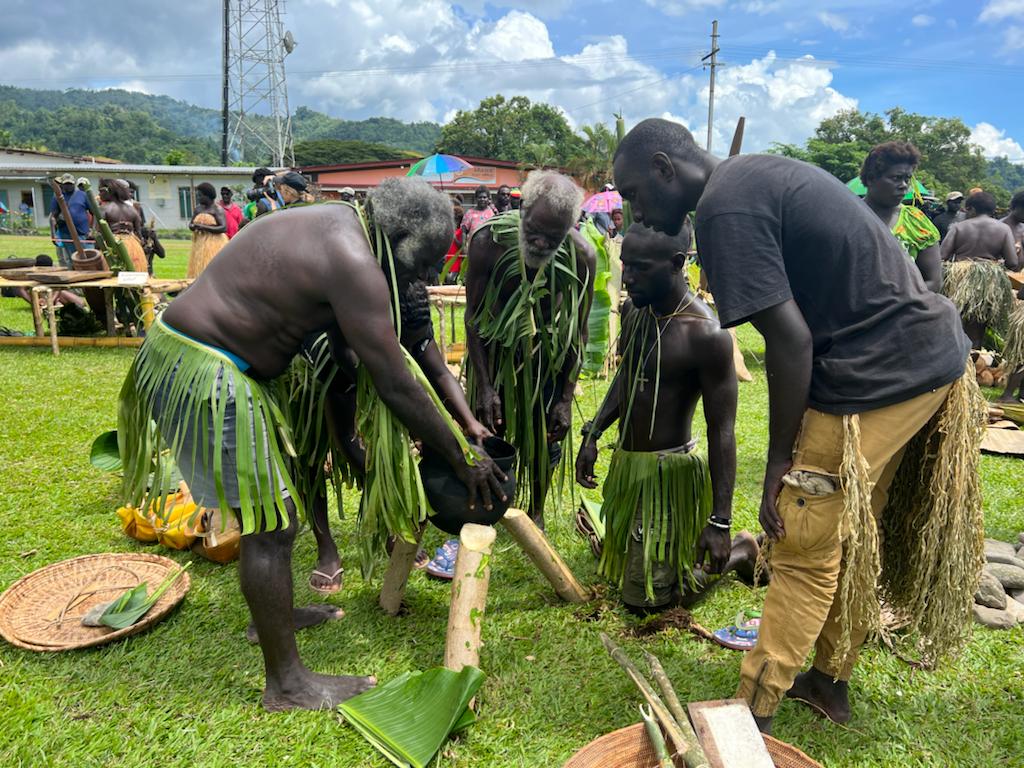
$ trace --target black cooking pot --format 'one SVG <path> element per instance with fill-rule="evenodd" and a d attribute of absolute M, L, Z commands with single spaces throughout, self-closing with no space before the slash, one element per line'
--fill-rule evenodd
<path fill-rule="evenodd" d="M 508 477 L 501 488 L 506 498 L 504 502 L 492 493 L 492 510 L 485 509 L 479 498 L 472 512 L 468 508 L 468 490 L 448 463 L 437 453 L 425 445 L 419 467 L 425 493 L 432 511 L 428 520 L 438 528 L 452 535 L 458 535 L 463 525 L 469 523 L 493 525 L 502 517 L 514 498 L 516 489 L 515 469 L 516 451 L 510 443 L 493 436 L 484 439 L 482 446 L 485 452 Z"/>

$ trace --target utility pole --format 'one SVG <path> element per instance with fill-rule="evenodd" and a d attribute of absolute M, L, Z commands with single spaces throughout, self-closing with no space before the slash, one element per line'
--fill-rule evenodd
<path fill-rule="evenodd" d="M 709 153 L 712 147 L 714 107 L 715 82 L 717 62 L 717 54 L 720 50 L 718 46 L 718 21 L 714 20 L 712 24 L 712 32 L 711 36 L 712 44 L 710 53 L 702 58 L 702 62 L 710 59 L 710 76 L 709 99 L 708 118 L 707 141 L 706 149 Z"/>
<path fill-rule="evenodd" d="M 229 166 L 229 114 L 230 92 L 229 86 L 230 78 L 230 58 L 231 54 L 230 35 L 231 29 L 230 0 L 223 0 L 223 52 L 222 59 L 223 69 L 222 92 L 222 127 L 221 150 L 221 166 Z"/>

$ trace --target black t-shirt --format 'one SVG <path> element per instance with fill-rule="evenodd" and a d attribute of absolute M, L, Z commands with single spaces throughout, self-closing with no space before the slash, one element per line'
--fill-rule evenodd
<path fill-rule="evenodd" d="M 928 290 L 918 270 L 880 219 L 838 180 L 815 166 L 780 156 L 746 155 L 725 160 L 713 173 L 695 211 L 698 250 L 724 328 L 738 325 L 761 311 L 792 299 L 798 304 L 813 337 L 813 356 L 809 406 L 833 414 L 856 413 L 898 403 L 952 382 L 963 374 L 970 347 L 956 310 L 949 300 Z"/>

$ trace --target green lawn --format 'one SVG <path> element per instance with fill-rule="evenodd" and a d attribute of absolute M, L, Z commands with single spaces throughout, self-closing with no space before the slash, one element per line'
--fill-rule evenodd
<path fill-rule="evenodd" d="M 237 585 L 236 567 L 197 561 L 192 568 L 192 589 L 179 611 L 147 633 L 101 649 L 57 655 L 27 653 L 0 643 L 0 766 L 203 765 L 387 766 L 386 762 L 334 712 L 267 714 L 258 706 L 263 674 L 259 650 L 243 641 L 248 615 Z M 639 640 L 627 635 L 636 622 L 614 605 L 615 593 L 583 610 L 561 604 L 505 534 L 499 532 L 480 664 L 488 676 L 479 698 L 481 720 L 443 750 L 439 765 L 451 768 L 494 766 L 558 766 L 579 747 L 602 733 L 638 721 L 636 691 L 600 647 L 599 630 L 618 638 L 634 656 L 644 647 L 660 655 L 683 700 L 724 699 L 735 690 L 741 656 L 673 630 Z M 121 535 L 114 512 L 119 503 L 116 478 L 95 471 L 87 461 L 93 436 L 114 426 L 117 392 L 133 354 L 132 350 L 67 348 L 57 359 L 44 349 L 0 349 L 0 384 L 5 412 L 0 424 L 0 525 L 0 589 L 44 564 L 86 553 L 143 549 Z M 784 703 L 776 722 L 776 735 L 801 747 L 828 766 L 1019 766 L 1024 752 L 1024 656 L 1020 651 L 1024 630 L 997 632 L 979 629 L 963 658 L 935 673 L 916 672 L 880 648 L 866 649 L 852 689 L 854 720 L 849 728 L 826 725 L 797 704 Z M 347 611 L 343 620 L 300 633 L 300 650 L 312 669 L 339 674 L 376 674 L 380 680 L 442 663 L 449 587 L 415 573 L 408 588 L 409 615 L 390 620 L 376 608 L 377 585 L 360 579 L 351 521 L 358 497 L 350 492 L 343 501 L 350 518 L 334 526 L 348 567 L 344 589 L 329 600 Z M 760 337 L 747 327 L 739 335 L 756 381 L 740 386 L 736 526 L 755 530 L 762 464 L 767 438 L 767 398 Z M 1014 459 L 983 458 L 988 535 L 1009 539 L 1024 527 L 1020 510 L 1024 478 Z M 568 500 L 548 514 L 551 539 L 583 582 L 599 585 L 590 551 L 573 533 Z M 742 608 L 759 606 L 763 596 L 729 579 L 695 610 L 697 620 L 711 629 L 725 624 Z M 299 603 L 314 599 L 304 582 L 314 563 L 313 537 L 306 531 L 298 539 L 293 566 Z M 7 298 L 0 302 L 0 325 L 31 330 L 28 304 Z M 44 238 L 0 238 L 0 256 L 50 251 Z M 156 267 L 159 276 L 183 274 L 187 244 L 173 243 L 173 255 Z M 587 382 L 579 405 L 587 417 L 594 412 L 604 384 Z M 442 535 L 431 529 L 428 546 L 441 544 Z M 182 563 L 191 556 L 161 551 Z"/>

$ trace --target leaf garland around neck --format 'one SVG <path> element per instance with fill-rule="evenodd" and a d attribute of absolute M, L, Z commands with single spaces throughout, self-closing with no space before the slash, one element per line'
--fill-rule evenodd
<path fill-rule="evenodd" d="M 647 383 L 644 370 L 652 354 L 656 354 L 656 365 L 654 377 L 654 394 L 648 438 L 653 437 L 660 391 L 662 349 L 661 340 L 662 336 L 674 319 L 687 314 L 684 310 L 696 300 L 696 296 L 688 289 L 676 309 L 668 315 L 658 317 L 650 306 L 634 310 L 627 321 L 627 338 L 618 375 L 628 375 L 626 409 L 620 419 L 620 427 L 617 448 L 622 449 L 637 392 Z M 645 350 L 645 341 L 653 334 L 654 342 L 650 350 Z M 658 326 L 659 321 L 666 321 L 663 327 Z M 652 327 L 657 330 L 652 334 Z"/>

